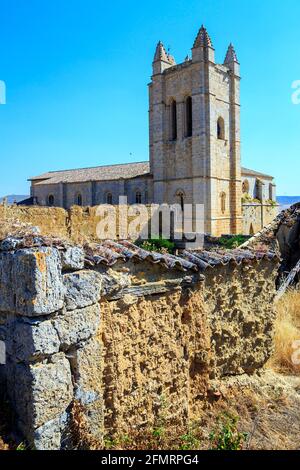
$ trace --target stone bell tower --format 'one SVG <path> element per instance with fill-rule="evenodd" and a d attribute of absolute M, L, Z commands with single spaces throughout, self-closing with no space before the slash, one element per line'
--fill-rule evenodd
<path fill-rule="evenodd" d="M 180 200 L 190 204 L 204 204 L 205 232 L 216 235 L 241 232 L 241 174 L 240 151 L 240 115 L 239 86 L 240 82 L 239 65 L 233 46 L 229 45 L 224 64 L 215 64 L 215 52 L 207 30 L 202 26 L 197 35 L 192 50 L 192 57 L 187 56 L 183 63 L 176 65 L 174 58 L 166 51 L 162 43 L 158 43 L 154 56 L 152 81 L 149 86 L 150 116 L 150 163 L 153 180 L 154 202 L 172 204 Z"/>

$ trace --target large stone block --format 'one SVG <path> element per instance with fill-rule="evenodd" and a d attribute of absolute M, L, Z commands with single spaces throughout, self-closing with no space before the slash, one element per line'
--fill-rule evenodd
<path fill-rule="evenodd" d="M 60 341 L 56 330 L 50 320 L 40 321 L 32 319 L 23 320 L 22 318 L 19 318 L 9 323 L 8 330 L 8 339 L 7 343 L 8 347 L 8 354 L 13 362 L 28 362 L 39 359 L 42 359 L 58 352 L 60 347 Z"/>
<path fill-rule="evenodd" d="M 88 339 L 96 333 L 100 324 L 100 305 L 98 303 L 91 306 L 72 311 L 64 311 L 52 322 L 57 332 L 62 348 L 67 349 L 83 341 Z"/>
<path fill-rule="evenodd" d="M 61 255 L 62 263 L 62 267 L 63 271 L 75 271 L 79 270 L 84 269 L 84 262 L 85 256 L 84 251 L 82 248 L 74 246 L 75 247 L 68 247 L 65 252 L 64 250 Z"/>
<path fill-rule="evenodd" d="M 57 249 L 45 247 L 37 249 L 27 249 L 18 251 L 12 255 L 11 276 L 7 276 L 6 279 L 10 284 L 1 285 L 1 291 L 5 292 L 10 289 L 14 307 L 12 310 L 21 315 L 32 316 L 48 315 L 59 310 L 63 307 L 64 289 L 61 271 L 62 267 L 59 253 Z"/>
<path fill-rule="evenodd" d="M 64 275 L 65 295 L 65 305 L 68 310 L 73 310 L 86 307 L 92 305 L 96 303 L 100 300 L 101 294 L 101 276 L 97 272 L 93 271 L 84 270 L 78 272 Z"/>
<path fill-rule="evenodd" d="M 64 435 L 64 432 L 68 425 L 68 413 L 64 413 L 59 417 L 54 419 L 46 423 L 34 431 L 33 438 L 31 443 L 36 450 L 61 450 L 62 447 L 64 447 L 63 439 Z"/>
<path fill-rule="evenodd" d="M 14 311 L 14 293 L 12 275 L 13 255 L 12 253 L 0 252 L 0 311 L 3 312 Z"/>
<path fill-rule="evenodd" d="M 74 375 L 75 387 L 75 398 L 82 404 L 85 411 L 88 429 L 89 434 L 100 443 L 103 437 L 104 431 L 104 410 L 102 382 L 103 367 L 102 348 L 99 338 L 95 337 L 84 343 L 75 351 L 71 359 L 72 368 Z"/>
<path fill-rule="evenodd" d="M 9 385 L 8 390 L 15 410 L 17 415 L 19 428 L 25 436 L 33 436 L 33 432 L 50 421 L 59 417 L 66 411 L 72 400 L 73 394 L 73 390 L 70 365 L 63 353 L 58 353 L 51 358 L 51 362 L 45 363 L 39 363 L 35 365 L 14 364 L 10 365 L 9 376 Z"/>

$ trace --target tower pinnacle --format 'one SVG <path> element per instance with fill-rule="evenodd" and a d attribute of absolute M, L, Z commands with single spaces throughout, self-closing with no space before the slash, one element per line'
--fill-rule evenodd
<path fill-rule="evenodd" d="M 153 73 L 154 75 L 162 73 L 165 69 L 170 67 L 176 64 L 174 57 L 169 54 L 166 50 L 162 42 L 160 40 L 157 45 L 154 57 L 153 64 Z"/>
<path fill-rule="evenodd" d="M 168 63 L 169 61 L 168 55 L 162 42 L 160 40 L 157 45 L 154 57 L 154 61 L 153 62 L 163 61 Z"/>
<path fill-rule="evenodd" d="M 225 65 L 228 64 L 235 62 L 238 63 L 238 61 L 236 53 L 234 48 L 232 44 L 233 43 L 230 43 L 228 48 L 224 62 Z"/>
<path fill-rule="evenodd" d="M 202 47 L 211 47 L 212 49 L 213 45 L 211 39 L 205 27 L 202 25 L 198 33 L 194 43 L 193 48 Z"/>

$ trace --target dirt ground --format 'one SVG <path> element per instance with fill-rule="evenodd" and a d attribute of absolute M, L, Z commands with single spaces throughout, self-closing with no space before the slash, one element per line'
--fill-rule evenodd
<path fill-rule="evenodd" d="M 244 448 L 256 450 L 300 450 L 300 377 L 282 375 L 267 369 L 260 374 L 249 376 L 244 375 L 225 379 L 220 386 L 221 398 L 211 406 L 211 409 L 206 411 L 203 420 L 205 428 L 205 434 L 212 428 L 219 412 L 226 411 L 238 416 L 239 420 L 238 425 L 239 430 L 248 434 Z M 206 435 L 206 446 L 208 444 Z"/>
<path fill-rule="evenodd" d="M 225 413 L 238 418 L 237 431 L 248 434 L 242 449 L 262 450 L 300 450 L 300 377 L 282 375 L 266 369 L 260 373 L 252 376 L 245 375 L 227 378 L 212 384 L 212 398 L 205 404 L 202 416 L 198 418 L 189 430 L 178 429 L 171 432 L 167 429 L 148 433 L 144 432 L 140 435 L 128 436 L 108 441 L 104 444 L 106 449 L 184 449 L 190 450 L 195 449 L 205 450 L 211 448 L 210 434 L 215 428 L 219 418 Z M 11 450 L 16 449 L 16 443 L 12 441 L 10 424 L 11 420 L 8 405 L 2 402 L 0 408 L 0 450 Z M 188 445 L 185 444 L 188 438 Z"/>

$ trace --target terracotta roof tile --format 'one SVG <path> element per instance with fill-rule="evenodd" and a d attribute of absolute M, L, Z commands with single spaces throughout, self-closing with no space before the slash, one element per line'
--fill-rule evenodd
<path fill-rule="evenodd" d="M 258 172 L 254 170 L 248 169 L 243 167 L 241 170 L 242 174 L 242 176 L 255 176 L 273 180 L 274 178 L 273 176 L 259 172 Z"/>
<path fill-rule="evenodd" d="M 78 183 L 80 182 L 113 180 L 134 178 L 140 176 L 148 176 L 150 173 L 150 165 L 148 161 L 146 162 L 131 163 L 123 164 L 102 166 L 78 169 L 59 171 L 48 172 L 28 179 L 33 181 L 37 184 Z"/>
<path fill-rule="evenodd" d="M 32 181 L 39 185 L 47 184 L 70 183 L 75 183 L 93 181 L 105 181 L 123 179 L 121 178 L 128 179 L 143 176 L 150 176 L 150 165 L 148 160 L 144 162 L 130 163 L 123 164 L 109 165 L 94 167 L 57 171 L 53 171 L 29 178 L 29 181 Z M 273 179 L 273 177 L 247 168 L 242 168 L 242 176 L 257 176 L 264 177 L 268 179 Z"/>

